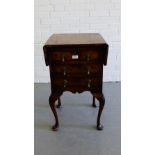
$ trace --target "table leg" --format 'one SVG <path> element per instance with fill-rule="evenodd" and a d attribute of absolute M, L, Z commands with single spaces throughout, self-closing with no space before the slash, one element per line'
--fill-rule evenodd
<path fill-rule="evenodd" d="M 105 104 L 105 99 L 103 94 L 101 95 L 96 95 L 97 100 L 98 98 L 99 104 L 99 109 L 97 119 L 97 128 L 96 126 L 97 130 L 102 130 L 103 128 L 103 127 L 100 122 L 101 115 Z"/>
<path fill-rule="evenodd" d="M 53 132 L 54 131 L 58 130 L 59 124 L 59 122 L 57 112 L 55 106 L 55 101 L 57 100 L 58 96 L 55 94 L 51 94 L 49 98 L 49 104 L 54 115 L 55 119 L 55 123 L 53 127 L 52 128 Z"/>
<path fill-rule="evenodd" d="M 61 106 L 61 100 L 59 96 L 58 99 L 58 103 L 57 108 L 60 108 Z"/>
<path fill-rule="evenodd" d="M 93 96 L 93 101 L 92 105 L 93 107 L 97 107 L 95 103 L 95 96 Z"/>

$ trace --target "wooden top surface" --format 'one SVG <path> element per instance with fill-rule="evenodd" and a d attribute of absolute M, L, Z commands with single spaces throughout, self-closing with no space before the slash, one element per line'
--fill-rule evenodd
<path fill-rule="evenodd" d="M 51 46 L 72 45 L 95 45 L 106 44 L 105 40 L 104 40 L 100 34 L 96 33 L 65 33 L 63 34 L 54 34 L 49 38 L 45 44 L 45 46 Z"/>

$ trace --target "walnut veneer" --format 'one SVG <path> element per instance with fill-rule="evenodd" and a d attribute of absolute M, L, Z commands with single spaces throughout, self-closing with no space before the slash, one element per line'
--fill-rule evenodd
<path fill-rule="evenodd" d="M 107 64 L 108 49 L 108 45 L 105 41 L 100 34 L 94 33 L 79 33 L 75 34 L 53 34 L 47 41 L 43 48 L 44 52 L 45 60 L 46 65 L 49 66 L 50 75 L 51 83 L 51 94 L 49 98 L 49 103 L 54 115 L 55 119 L 55 125 L 53 126 L 53 130 L 57 130 L 59 126 L 59 122 L 57 112 L 55 106 L 55 101 L 58 100 L 57 108 L 61 106 L 60 96 L 62 95 L 64 91 L 69 91 L 73 93 L 81 93 L 85 91 L 90 91 L 93 96 L 93 107 L 96 107 L 95 102 L 95 98 L 97 98 L 99 102 L 99 109 L 97 119 L 97 129 L 102 131 L 103 126 L 101 125 L 100 120 L 101 114 L 104 107 L 105 101 L 104 95 L 102 91 L 103 70 L 103 66 Z"/>

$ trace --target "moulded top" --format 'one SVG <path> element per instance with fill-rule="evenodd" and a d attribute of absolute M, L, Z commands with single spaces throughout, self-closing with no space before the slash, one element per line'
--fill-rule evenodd
<path fill-rule="evenodd" d="M 99 33 L 62 33 L 64 34 L 60 33 L 62 34 L 54 34 L 51 36 L 50 37 L 45 44 L 45 46 L 53 46 L 70 45 L 100 45 L 107 44 L 103 38 Z"/>

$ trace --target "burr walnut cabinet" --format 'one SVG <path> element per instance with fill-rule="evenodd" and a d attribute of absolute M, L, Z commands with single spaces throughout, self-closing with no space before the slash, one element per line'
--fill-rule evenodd
<path fill-rule="evenodd" d="M 59 122 L 55 104 L 55 101 L 58 100 L 57 108 L 61 107 L 61 102 L 60 97 L 64 91 L 69 91 L 73 93 L 81 93 L 85 91 L 90 91 L 93 97 L 93 101 L 92 106 L 96 108 L 95 97 L 99 102 L 99 107 L 97 119 L 97 124 L 96 128 L 101 131 L 103 127 L 100 122 L 101 113 L 104 107 L 105 101 L 104 95 L 102 91 L 103 70 L 103 66 L 107 64 L 108 49 L 108 45 L 99 33 L 80 33 L 70 34 L 66 33 L 64 34 L 54 34 L 48 39 L 43 48 L 44 52 L 45 62 L 47 66 L 49 66 L 50 77 L 51 81 L 51 94 L 49 98 L 49 102 L 50 106 L 55 118 L 55 123 L 52 128 L 54 131 L 58 129 L 59 125 Z"/>

